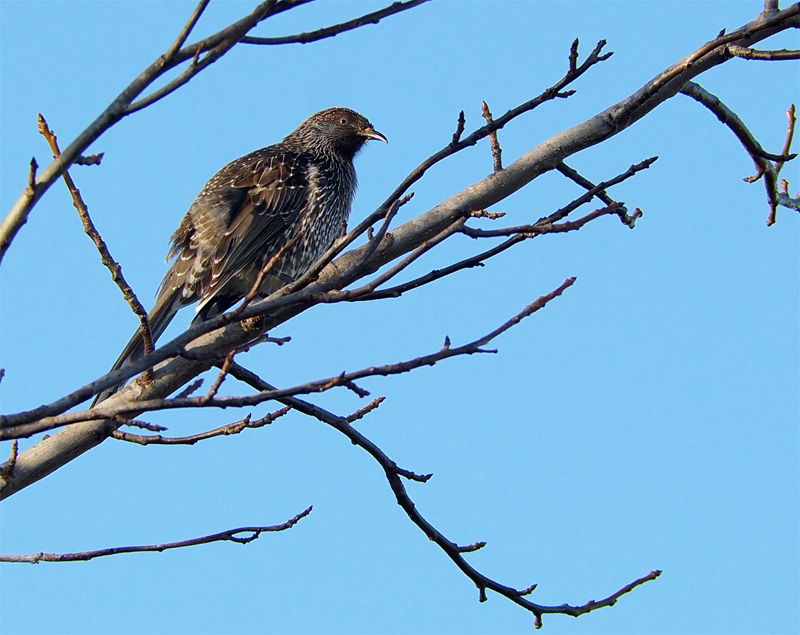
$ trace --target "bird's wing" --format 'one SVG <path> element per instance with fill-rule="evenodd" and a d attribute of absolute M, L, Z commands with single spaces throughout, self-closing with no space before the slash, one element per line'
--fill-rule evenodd
<path fill-rule="evenodd" d="M 172 269 L 189 269 L 200 285 L 191 288 L 191 301 L 200 298 L 199 310 L 219 293 L 225 294 L 225 285 L 246 268 L 259 270 L 267 258 L 275 253 L 296 224 L 308 198 L 308 157 L 302 154 L 270 148 L 247 155 L 223 168 L 208 184 L 194 202 L 188 216 L 193 232 L 176 232 L 174 252 L 180 250 L 180 256 Z M 235 290 L 231 304 L 248 291 Z M 184 238 L 182 248 L 176 238 Z"/>

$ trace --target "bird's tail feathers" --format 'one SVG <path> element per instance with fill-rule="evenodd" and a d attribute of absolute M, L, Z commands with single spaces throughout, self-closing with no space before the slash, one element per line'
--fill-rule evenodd
<path fill-rule="evenodd" d="M 179 301 L 179 290 L 163 298 L 159 297 L 152 311 L 148 314 L 148 318 L 152 340 L 154 344 L 167 327 L 179 309 L 183 306 Z M 110 370 L 112 372 L 142 357 L 144 353 L 144 343 L 141 328 L 138 328 Z M 96 396 L 92 403 L 93 407 L 118 391 L 124 384 L 120 384 L 102 392 Z"/>

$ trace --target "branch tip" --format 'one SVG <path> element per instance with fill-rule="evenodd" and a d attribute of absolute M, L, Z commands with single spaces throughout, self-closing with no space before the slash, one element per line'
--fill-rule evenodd
<path fill-rule="evenodd" d="M 457 122 L 457 128 L 453 135 L 450 145 L 452 147 L 456 146 L 459 142 L 465 128 L 465 123 L 466 123 L 464 110 L 461 110 Z"/>
<path fill-rule="evenodd" d="M 470 544 L 472 545 L 460 546 L 455 547 L 459 553 L 468 553 L 477 551 L 485 547 L 487 543 L 484 541 L 481 541 Z"/>

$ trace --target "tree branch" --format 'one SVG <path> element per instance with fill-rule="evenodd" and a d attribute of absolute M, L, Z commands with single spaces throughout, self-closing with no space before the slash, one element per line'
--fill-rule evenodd
<path fill-rule="evenodd" d="M 280 37 L 259 37 L 247 36 L 241 39 L 241 43 L 260 45 L 277 45 L 293 43 L 300 43 L 304 44 L 335 36 L 341 33 L 370 24 L 376 24 L 386 17 L 410 9 L 429 0 L 407 0 L 400 2 L 396 2 L 385 8 L 349 21 L 310 32 Z"/>
<path fill-rule="evenodd" d="M 452 348 L 448 338 L 440 351 L 403 362 L 370 367 L 328 378 L 309 382 L 287 389 L 270 391 L 242 397 L 187 397 L 168 399 L 163 398 L 131 401 L 107 399 L 90 410 L 43 418 L 36 422 L 2 429 L 2 440 L 24 437 L 80 422 L 101 421 L 142 412 L 173 409 L 212 407 L 222 408 L 252 406 L 268 401 L 304 394 L 324 392 L 340 386 L 352 388 L 353 382 L 368 377 L 398 375 L 426 366 L 432 366 L 440 361 L 458 356 L 497 352 L 482 347 L 524 319 L 542 308 L 552 299 L 559 296 L 575 282 L 575 278 L 569 278 L 556 290 L 524 308 L 521 312 L 493 331 L 468 344 Z"/>
<path fill-rule="evenodd" d="M 800 4 L 789 9 L 759 18 L 727 37 L 710 43 L 661 74 L 631 96 L 586 121 L 558 134 L 532 149 L 498 174 L 494 174 L 454 195 L 427 212 L 389 232 L 361 271 L 366 275 L 412 250 L 469 211 L 487 209 L 541 175 L 553 169 L 571 155 L 609 139 L 640 119 L 658 105 L 678 93 L 685 83 L 703 72 L 730 59 L 722 50 L 723 45 L 735 43 L 751 46 L 773 34 L 799 25 Z M 253 335 L 239 324 L 227 324 L 224 315 L 198 325 L 124 370 L 107 375 L 46 406 L 0 420 L 3 426 L 32 421 L 66 411 L 97 393 L 175 355 L 187 347 L 197 351 L 228 350 L 252 339 Z M 99 443 L 113 432 L 115 423 L 91 421 L 71 426 L 19 455 L 14 471 L 0 497 L 6 497 L 53 471 Z M 362 266 L 361 257 L 366 249 L 362 246 L 343 254 L 303 280 L 308 287 L 298 291 L 298 286 L 290 285 L 270 298 L 250 305 L 241 315 L 240 320 L 265 314 L 263 329 L 271 329 L 313 305 L 312 294 L 332 290 L 352 266 Z M 133 383 L 112 397 L 111 405 L 121 400 L 163 398 L 210 366 L 208 361 L 173 359 L 155 370 L 153 384 L 145 387 Z M 450 144 L 448 150 L 435 154 L 409 175 L 388 200 L 393 202 L 432 165 L 453 151 Z M 347 236 L 363 231 L 385 215 L 385 205 Z M 549 89 L 538 98 L 520 107 L 534 108 L 538 103 L 564 95 Z M 490 131 L 485 126 L 457 144 L 471 145 Z M 601 59 L 599 46 L 576 72 L 580 73 Z M 515 116 L 516 109 L 495 120 L 494 129 L 499 129 L 508 117 Z M 555 87 L 574 79 L 572 72 Z M 209 332 L 224 327 L 214 334 Z"/>
<path fill-rule="evenodd" d="M 270 526 L 242 527 L 188 540 L 153 545 L 118 547 L 84 552 L 61 554 L 41 553 L 26 555 L 0 555 L 0 562 L 37 564 L 41 562 L 63 562 L 86 561 L 100 557 L 129 553 L 152 552 L 157 552 L 224 541 L 234 542 L 240 544 L 247 544 L 259 538 L 262 533 L 283 531 L 291 528 L 303 518 L 310 514 L 313 507 L 308 508 L 282 524 Z M 238 534 L 250 534 L 243 536 Z"/>
<path fill-rule="evenodd" d="M 798 154 L 787 154 L 790 149 L 794 128 L 792 108 L 791 111 L 789 129 L 783 155 L 776 155 L 765 152 L 760 144 L 739 117 L 718 98 L 710 93 L 694 82 L 689 82 L 681 89 L 682 93 L 694 99 L 713 112 L 722 123 L 728 126 L 747 151 L 756 166 L 757 174 L 753 177 L 745 178 L 746 182 L 755 182 L 763 176 L 770 210 L 767 226 L 775 224 L 777 208 L 780 203 L 778 195 L 778 179 L 780 171 L 786 161 L 796 158 Z M 777 161 L 774 166 L 769 160 Z"/>
<path fill-rule="evenodd" d="M 770 51 L 755 50 L 744 46 L 736 45 L 728 45 L 728 52 L 733 56 L 749 60 L 781 61 L 786 60 L 796 60 L 800 59 L 800 50 L 789 50 L 785 49 Z"/>
<path fill-rule="evenodd" d="M 245 429 L 256 429 L 270 424 L 278 418 L 289 412 L 290 408 L 286 407 L 257 420 L 252 422 L 249 413 L 243 420 L 225 425 L 209 431 L 184 437 L 164 437 L 160 435 L 136 435 L 115 430 L 111 435 L 114 439 L 142 445 L 193 445 L 200 441 L 220 436 L 228 436 L 238 434 Z"/>
<path fill-rule="evenodd" d="M 75 160 L 108 129 L 125 117 L 158 101 L 189 81 L 198 73 L 220 58 L 244 38 L 247 33 L 263 20 L 311 1 L 307 0 L 267 0 L 260 4 L 247 16 L 212 35 L 191 45 L 180 48 L 202 14 L 207 3 L 200 2 L 170 48 L 134 79 L 120 94 L 39 176 L 35 183 L 26 188 L 0 225 L 0 264 L 17 233 L 26 222 L 29 214 L 39 199 Z M 138 96 L 168 71 L 187 60 L 193 60 L 188 68 L 176 78 L 142 99 L 135 101 Z M 411 0 L 403 3 L 396 3 L 385 10 L 387 15 L 411 8 L 423 0 Z"/>
<path fill-rule="evenodd" d="M 105 242 L 100 235 L 91 219 L 86 205 L 78 189 L 75 185 L 68 171 L 64 170 L 62 177 L 72 197 L 74 207 L 77 211 L 85 232 L 93 242 L 100 255 L 102 264 L 108 269 L 111 274 L 112 280 L 116 283 L 134 314 L 139 318 L 145 353 L 153 352 L 153 342 L 147 312 L 132 289 L 123 276 L 121 267 L 118 262 L 113 259 Z M 55 160 L 60 154 L 56 135 L 50 130 L 44 117 L 39 113 L 38 118 L 38 131 L 44 136 L 51 148 Z"/>

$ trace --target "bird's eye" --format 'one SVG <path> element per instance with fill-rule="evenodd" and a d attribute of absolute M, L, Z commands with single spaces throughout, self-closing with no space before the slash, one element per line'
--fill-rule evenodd
<path fill-rule="evenodd" d="M 342 125 L 346 125 L 347 123 L 347 118 L 343 117 L 340 120 L 340 124 Z"/>

